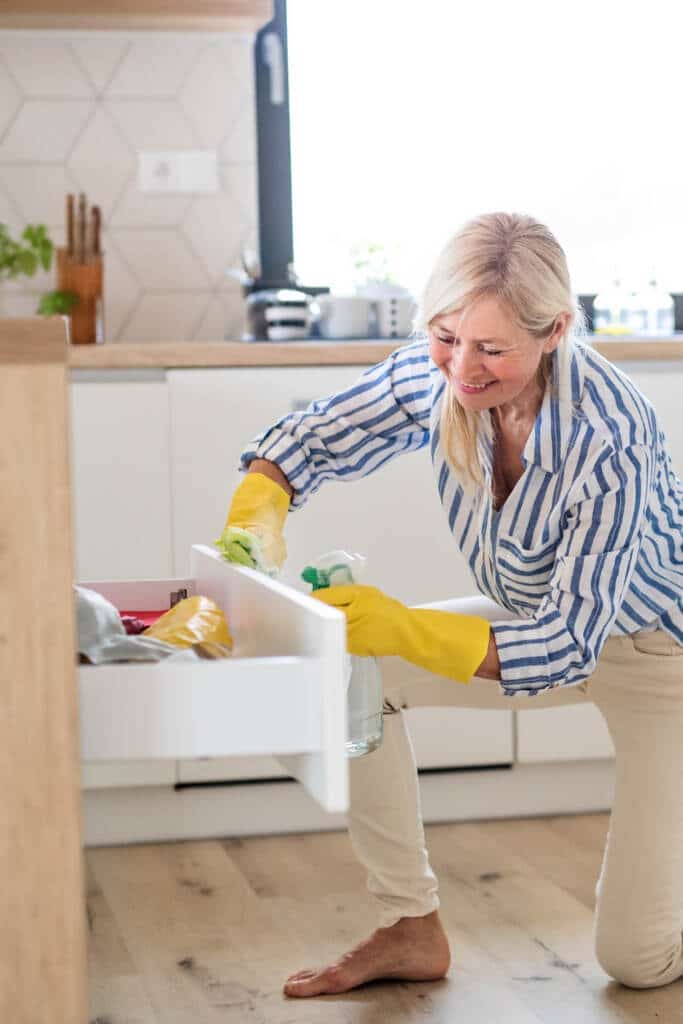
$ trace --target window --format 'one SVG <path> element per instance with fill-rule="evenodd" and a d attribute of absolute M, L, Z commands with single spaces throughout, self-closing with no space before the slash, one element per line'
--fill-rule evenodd
<path fill-rule="evenodd" d="M 291 138 L 291 200 L 294 264 L 300 280 L 345 289 L 353 284 L 356 262 L 365 255 L 383 262 L 398 281 L 418 293 L 440 245 L 465 219 L 491 209 L 526 211 L 546 222 L 566 249 L 576 292 L 595 293 L 617 275 L 635 287 L 654 274 L 666 290 L 683 291 L 680 117 L 679 38 L 663 0 L 643 5 L 575 0 L 558 5 L 536 0 L 480 0 L 476 3 L 381 0 L 286 0 Z"/>

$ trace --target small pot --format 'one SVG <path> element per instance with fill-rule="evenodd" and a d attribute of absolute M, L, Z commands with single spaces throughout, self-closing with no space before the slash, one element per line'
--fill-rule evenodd
<path fill-rule="evenodd" d="M 355 295 L 343 296 L 326 294 L 318 297 L 317 302 L 319 312 L 318 327 L 321 337 L 328 339 L 365 339 L 369 337 L 372 308 L 372 303 L 370 299 Z"/>

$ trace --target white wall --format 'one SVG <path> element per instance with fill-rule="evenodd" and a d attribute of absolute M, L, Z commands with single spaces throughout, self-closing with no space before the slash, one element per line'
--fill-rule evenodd
<path fill-rule="evenodd" d="M 0 220 L 18 233 L 26 223 L 45 222 L 56 244 L 65 242 L 64 194 L 85 191 L 90 202 L 101 206 L 104 226 L 106 340 L 220 340 L 226 332 L 237 339 L 242 329 L 242 302 L 236 282 L 225 280 L 225 268 L 239 264 L 240 245 L 257 246 L 255 118 L 251 35 L 226 33 L 7 31 L 0 31 Z M 207 195 L 158 195 L 141 193 L 137 187 L 137 151 L 185 149 L 215 149 L 220 169 L 220 192 Z M 53 272 L 1 285 L 2 316 L 34 314 L 39 295 L 56 287 Z"/>

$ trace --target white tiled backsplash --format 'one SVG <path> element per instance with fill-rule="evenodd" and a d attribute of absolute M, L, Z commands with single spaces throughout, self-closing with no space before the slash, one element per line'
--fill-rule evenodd
<path fill-rule="evenodd" d="M 257 249 L 256 142 L 253 70 L 253 37 L 242 34 L 143 32 L 0 32 L 0 220 L 18 233 L 26 223 L 45 223 L 55 244 L 65 243 L 64 194 L 83 192 L 102 209 L 105 282 L 105 340 L 219 340 L 226 336 L 238 339 L 243 329 L 243 303 L 237 282 L 225 276 L 227 268 L 239 265 L 241 244 Z M 211 149 L 217 152 L 220 191 L 212 194 L 157 194 L 138 191 L 138 151 Z M 54 272 L 0 284 L 1 315 L 17 316 L 34 314 L 40 294 L 55 287 Z"/>

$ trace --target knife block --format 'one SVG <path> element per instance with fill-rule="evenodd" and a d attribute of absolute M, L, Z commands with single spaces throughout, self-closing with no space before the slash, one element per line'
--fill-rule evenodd
<path fill-rule="evenodd" d="M 83 344 L 94 343 L 102 339 L 102 301 L 103 279 L 103 261 L 101 255 L 85 263 L 79 263 L 69 257 L 68 252 L 65 248 L 58 248 L 56 253 L 57 257 L 57 288 L 61 291 L 74 292 L 78 297 L 78 302 L 69 314 L 70 326 L 70 340 L 72 344 Z"/>

